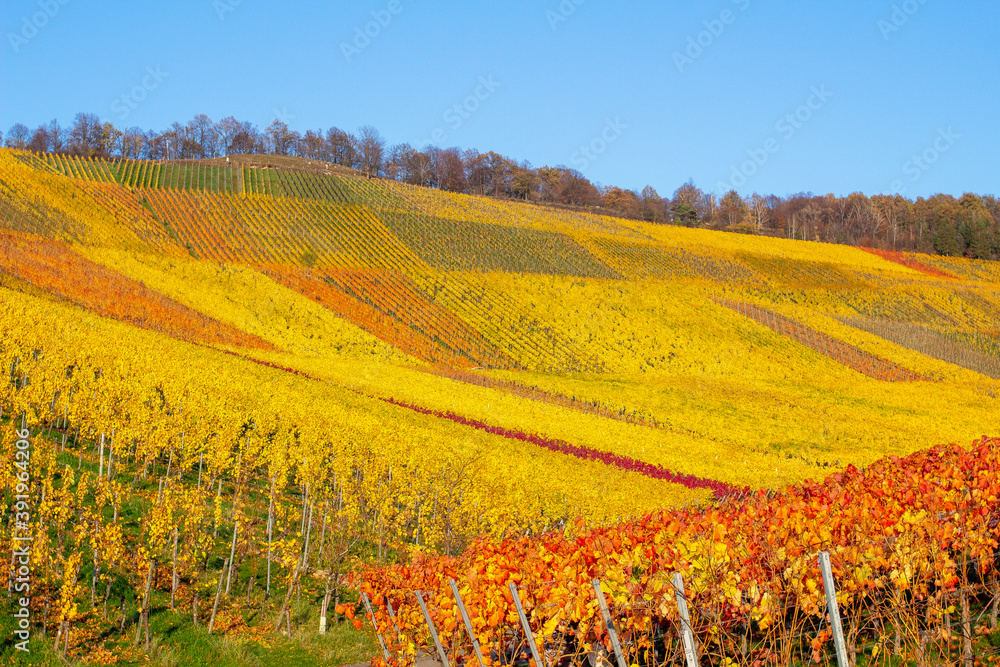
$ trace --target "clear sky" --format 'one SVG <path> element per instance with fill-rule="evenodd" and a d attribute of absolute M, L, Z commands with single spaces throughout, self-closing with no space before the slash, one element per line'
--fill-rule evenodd
<path fill-rule="evenodd" d="M 5 42 L 0 47 L 0 130 L 20 121 L 32 128 L 55 117 L 66 126 L 78 111 L 95 113 L 118 126 L 160 130 L 204 112 L 214 120 L 230 115 L 265 128 L 277 115 L 297 130 L 376 126 L 388 142 L 492 150 L 536 165 L 576 167 L 595 183 L 639 189 L 649 184 L 666 196 L 690 178 L 704 190 L 789 194 L 801 191 L 839 194 L 901 191 L 910 198 L 939 192 L 997 194 L 1000 171 L 1000 3 L 986 0 L 837 0 L 712 0 L 701 2 L 577 0 L 282 2 L 259 0 L 166 0 L 162 1 L 4 0 L 0 9 Z"/>

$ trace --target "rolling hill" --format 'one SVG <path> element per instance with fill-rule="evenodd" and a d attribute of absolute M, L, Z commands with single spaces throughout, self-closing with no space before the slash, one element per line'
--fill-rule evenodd
<path fill-rule="evenodd" d="M 34 506 L 46 541 L 61 545 L 34 564 L 44 596 L 82 575 L 71 553 L 86 553 L 97 599 L 101 574 L 139 629 L 156 589 L 191 606 L 220 595 L 222 575 L 248 586 L 279 590 L 273 627 L 292 624 L 292 591 L 321 569 L 317 607 L 337 601 L 352 558 L 402 560 L 414 549 L 454 556 L 478 540 L 533 535 L 577 521 L 591 529 L 669 508 L 701 506 L 786 488 L 952 442 L 967 444 L 996 429 L 1000 388 L 1000 265 L 990 263 L 664 226 L 589 213 L 422 189 L 310 163 L 272 158 L 174 163 L 94 160 L 0 149 L 0 365 L 11 374 L 0 396 L 3 417 L 25 419 L 37 439 L 33 476 L 49 493 Z M 252 634 L 236 601 L 223 612 L 225 632 Z M 12 466 L 15 450 L 10 423 L 0 443 Z M 82 612 L 66 612 L 61 618 L 74 625 Z"/>

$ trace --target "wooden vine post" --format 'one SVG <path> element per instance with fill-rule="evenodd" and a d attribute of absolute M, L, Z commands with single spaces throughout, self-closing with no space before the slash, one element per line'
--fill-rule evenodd
<path fill-rule="evenodd" d="M 604 623 L 615 653 L 617 665 L 619 667 L 627 667 L 621 645 L 604 595 L 599 580 L 595 579 L 592 582 L 596 597 L 600 607 Z"/>
<path fill-rule="evenodd" d="M 830 560 L 829 553 L 824 551 L 819 554 L 818 559 L 821 570 L 831 628 L 839 667 L 851 667 L 847 654 L 843 632 Z"/>

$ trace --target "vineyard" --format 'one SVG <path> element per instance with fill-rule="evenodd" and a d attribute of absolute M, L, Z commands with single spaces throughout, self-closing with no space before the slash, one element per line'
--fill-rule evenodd
<path fill-rule="evenodd" d="M 710 510 L 665 511 L 606 528 L 586 530 L 579 524 L 531 538 L 477 543 L 458 557 L 415 558 L 406 564 L 373 569 L 359 575 L 355 584 L 374 604 L 367 619 L 380 635 L 386 661 L 407 660 L 418 647 L 432 646 L 442 653 L 442 663 L 510 664 L 531 654 L 540 665 L 583 664 L 597 656 L 618 664 L 765 664 L 837 664 L 818 554 L 829 557 L 846 650 L 871 664 L 897 664 L 901 659 L 923 664 L 1000 661 L 1000 647 L 980 645 L 982 637 L 996 631 L 1000 589 L 998 553 L 1000 440 L 983 438 L 969 450 L 939 447 L 908 457 L 883 460 L 862 472 L 852 467 L 822 483 L 808 481 L 777 495 L 760 492 L 752 497 L 728 499 Z"/>
<path fill-rule="evenodd" d="M 418 188 L 295 161 L 107 161 L 0 149 L 0 484 L 5 496 L 0 545 L 12 557 L 4 624 L 15 618 L 19 567 L 29 573 L 31 645 L 77 664 L 166 664 L 172 631 L 253 651 L 275 642 L 293 664 L 411 663 L 425 652 L 449 664 L 618 665 L 835 663 L 818 556 L 829 554 L 848 652 L 858 664 L 989 664 L 996 643 L 1000 441 L 995 438 L 1000 404 L 1000 268 L 986 262 L 713 232 Z M 31 541 L 30 556 L 17 560 L 22 541 Z"/>

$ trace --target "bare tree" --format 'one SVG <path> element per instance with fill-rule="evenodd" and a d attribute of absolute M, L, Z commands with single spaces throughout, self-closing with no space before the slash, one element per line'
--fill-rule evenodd
<path fill-rule="evenodd" d="M 491 189 L 494 196 L 510 196 L 511 192 L 511 180 L 514 164 L 512 160 L 489 150 L 485 155 L 485 159 L 487 163 L 489 171 L 489 177 Z"/>
<path fill-rule="evenodd" d="M 15 123 L 8 131 L 7 135 L 6 146 L 8 147 L 22 150 L 26 148 L 30 137 L 30 132 L 27 126 L 21 123 Z"/>
<path fill-rule="evenodd" d="M 289 155 L 292 148 L 292 140 L 291 133 L 286 123 L 276 118 L 272 122 L 265 131 L 271 153 L 277 155 Z"/>
<path fill-rule="evenodd" d="M 66 132 L 61 126 L 57 119 L 54 119 L 49 122 L 48 129 L 50 151 L 58 153 L 63 151 L 66 138 Z"/>
<path fill-rule="evenodd" d="M 814 240 L 821 240 L 821 234 L 820 229 L 823 216 L 823 209 L 814 201 L 810 201 L 799 213 L 798 217 L 802 231 L 804 240 L 809 240 L 810 232 Z"/>
<path fill-rule="evenodd" d="M 418 151 L 412 148 L 405 153 L 403 164 L 403 173 L 401 179 L 410 184 L 427 187 L 434 187 L 434 173 L 431 156 L 428 152 Z"/>
<path fill-rule="evenodd" d="M 666 219 L 666 206 L 663 198 L 658 193 L 654 187 L 648 185 L 640 192 L 640 211 L 639 216 L 643 219 L 649 221 L 663 223 Z"/>
<path fill-rule="evenodd" d="M 219 146 L 220 138 L 215 125 L 211 119 L 205 114 L 198 114 L 188 123 L 187 130 L 187 136 L 197 147 L 198 154 L 191 157 L 197 157 L 201 158 L 210 157 L 214 157 L 219 154 Z"/>
<path fill-rule="evenodd" d="M 332 126 L 326 133 L 326 139 L 327 149 L 330 154 L 332 162 L 346 167 L 353 168 L 357 166 L 358 160 L 357 140 L 349 133 Z"/>
<path fill-rule="evenodd" d="M 753 193 L 750 197 L 749 203 L 756 230 L 758 234 L 769 226 L 772 211 L 767 197 L 761 195 L 757 193 Z"/>
<path fill-rule="evenodd" d="M 370 178 L 381 175 L 384 157 L 385 141 L 375 127 L 368 125 L 359 128 L 358 141 L 358 149 L 360 160 L 360 170 Z"/>
<path fill-rule="evenodd" d="M 98 116 L 90 113 L 79 113 L 75 116 L 73 125 L 70 131 L 70 150 L 76 154 L 85 155 L 92 155 L 100 146 L 102 131 L 102 125 Z"/>
<path fill-rule="evenodd" d="M 321 130 L 307 130 L 300 141 L 300 154 L 306 158 L 329 161 L 329 152 Z"/>
<path fill-rule="evenodd" d="M 562 203 L 574 205 L 583 205 L 590 206 L 598 204 L 600 195 L 596 187 L 577 170 L 569 168 L 563 168 L 559 183 L 558 200 Z"/>
<path fill-rule="evenodd" d="M 166 144 L 163 135 L 151 130 L 145 133 L 141 156 L 144 159 L 157 160 L 166 158 Z"/>
<path fill-rule="evenodd" d="M 264 137 L 260 134 L 256 127 L 248 123 L 242 123 L 227 148 L 227 155 L 235 155 L 261 153 L 266 150 Z"/>
<path fill-rule="evenodd" d="M 27 145 L 27 148 L 32 151 L 41 152 L 46 152 L 49 150 L 50 140 L 46 124 L 41 125 L 32 133 L 31 138 Z"/>
<path fill-rule="evenodd" d="M 831 240 L 837 240 L 844 241 L 848 236 L 849 206 L 847 198 L 833 198 L 828 202 L 831 215 L 830 225 L 832 228 Z"/>
<path fill-rule="evenodd" d="M 219 137 L 220 151 L 226 155 L 230 154 L 234 139 L 243 128 L 241 123 L 232 116 L 227 116 L 219 121 L 215 126 L 215 131 Z"/>
<path fill-rule="evenodd" d="M 468 149 L 462 153 L 462 161 L 465 168 L 465 174 L 470 192 L 481 195 L 485 195 L 490 190 L 492 174 L 487 156 L 479 153 L 477 149 Z"/>
<path fill-rule="evenodd" d="M 719 213 L 719 205 L 716 196 L 714 192 L 707 192 L 702 195 L 701 210 L 703 211 L 702 218 L 703 223 L 712 224 L 718 217 Z"/>
<path fill-rule="evenodd" d="M 846 198 L 847 214 L 847 241 L 852 244 L 862 239 L 868 239 L 873 240 L 877 237 L 880 225 L 879 217 L 868 198 L 862 192 L 854 192 Z"/>
<path fill-rule="evenodd" d="M 407 172 L 407 165 L 410 155 L 413 151 L 412 147 L 407 143 L 393 145 L 389 150 L 384 169 L 386 177 L 395 180 L 404 180 Z"/>
<path fill-rule="evenodd" d="M 465 192 L 468 188 L 468 182 L 465 175 L 464 165 L 461 154 L 458 148 L 448 148 L 431 153 L 436 156 L 434 163 L 437 186 L 441 189 L 453 192 Z"/>
<path fill-rule="evenodd" d="M 742 223 L 749 213 L 749 208 L 740 195 L 734 189 L 730 189 L 722 198 L 719 204 L 719 215 L 721 222 L 728 226 L 736 225 Z"/>
<path fill-rule="evenodd" d="M 143 152 L 146 141 L 146 137 L 143 131 L 138 127 L 134 126 L 123 131 L 121 142 L 121 154 L 124 159 L 139 159 Z"/>
<path fill-rule="evenodd" d="M 187 137 L 187 127 L 175 121 L 171 124 L 170 128 L 161 134 L 160 137 L 165 144 L 166 152 L 166 159 L 185 159 L 189 157 L 188 152 L 191 147 L 191 143 Z"/>

